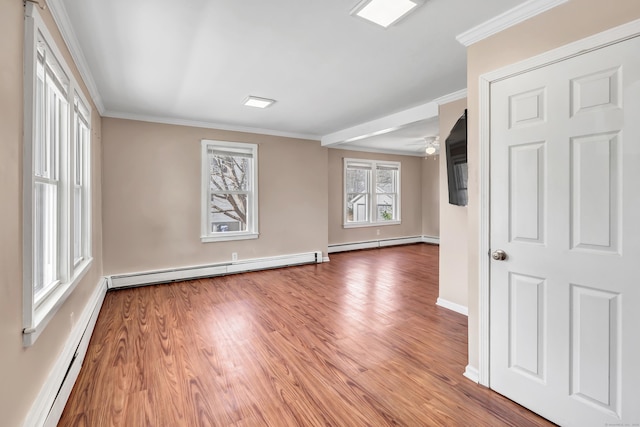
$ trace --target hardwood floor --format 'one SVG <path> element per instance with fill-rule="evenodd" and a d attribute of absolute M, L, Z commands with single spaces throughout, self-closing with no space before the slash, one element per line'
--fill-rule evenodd
<path fill-rule="evenodd" d="M 438 246 L 416 245 L 334 254 L 327 263 L 108 292 L 82 370 L 58 425 L 63 426 L 419 426 L 546 426 L 550 423 L 514 403 L 462 377 L 467 360 L 467 317 L 434 305 L 438 294 Z"/>

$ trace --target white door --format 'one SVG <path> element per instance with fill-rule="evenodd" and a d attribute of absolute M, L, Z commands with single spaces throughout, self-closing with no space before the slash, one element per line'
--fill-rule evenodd
<path fill-rule="evenodd" d="M 640 425 L 640 38 L 634 38 L 491 84 L 491 168 L 490 183 L 491 251 L 504 250 L 505 260 L 490 260 L 490 387 L 562 426 Z"/>

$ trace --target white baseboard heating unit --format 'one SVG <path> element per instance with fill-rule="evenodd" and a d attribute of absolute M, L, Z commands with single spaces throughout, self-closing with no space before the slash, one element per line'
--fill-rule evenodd
<path fill-rule="evenodd" d="M 130 287 L 201 278 L 276 268 L 323 262 L 322 251 L 269 257 L 258 258 L 206 265 L 194 266 L 124 274 L 108 276 L 109 289 L 113 289 Z"/>

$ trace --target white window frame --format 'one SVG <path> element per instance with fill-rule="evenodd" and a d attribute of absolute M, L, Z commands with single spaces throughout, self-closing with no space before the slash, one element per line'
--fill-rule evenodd
<path fill-rule="evenodd" d="M 203 139 L 201 142 L 201 242 L 214 242 L 251 239 L 255 239 L 259 237 L 258 226 L 258 145 L 256 144 L 211 140 Z M 247 229 L 244 231 L 235 231 L 215 232 L 209 229 L 209 214 L 211 194 L 209 182 L 210 178 L 209 150 L 214 150 L 218 151 L 242 154 L 250 156 L 251 172 L 250 189 L 246 192 L 248 193 L 247 216 Z"/>
<path fill-rule="evenodd" d="M 85 107 L 89 106 L 53 38 L 47 28 L 34 3 L 25 2 L 24 74 L 23 226 L 23 346 L 32 346 L 42 332 L 91 266 L 91 220 L 90 160 L 91 110 Z M 55 279 L 47 289 L 35 295 L 34 270 L 37 258 L 34 251 L 45 242 L 35 242 L 36 182 L 44 182 L 43 178 L 36 176 L 35 151 L 38 130 L 45 125 L 37 122 L 38 52 L 38 42 L 46 44 L 46 55 L 53 56 L 56 72 L 65 77 L 64 98 L 66 102 L 66 116 L 61 126 L 57 157 L 57 173 L 54 180 L 57 186 L 57 203 L 55 211 L 47 213 L 55 222 L 57 231 L 54 254 L 56 268 Z M 82 253 L 75 263 L 73 258 L 74 224 L 74 193 L 76 118 L 75 100 L 84 104 L 87 129 L 86 147 L 79 160 L 85 171 L 81 220 Z M 41 102 L 46 102 L 47 96 Z"/>
<path fill-rule="evenodd" d="M 344 158 L 343 161 L 343 228 L 351 228 L 393 225 L 401 224 L 401 163 L 393 161 L 373 160 L 366 159 Z M 370 185 L 367 194 L 369 200 L 368 213 L 368 221 L 348 222 L 348 203 L 347 172 L 350 164 L 367 164 L 370 168 L 370 175 L 369 179 Z M 376 202 L 378 194 L 385 194 L 377 192 L 376 173 L 377 168 L 383 166 L 397 168 L 397 173 L 396 192 L 391 194 L 396 194 L 396 215 L 394 219 L 377 221 L 377 206 Z"/>

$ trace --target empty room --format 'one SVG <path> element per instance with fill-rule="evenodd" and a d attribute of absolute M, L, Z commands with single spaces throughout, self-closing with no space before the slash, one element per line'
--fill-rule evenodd
<path fill-rule="evenodd" d="M 4 200 L 0 216 L 0 426 L 573 426 L 640 425 L 640 366 L 638 261 L 640 252 L 640 46 L 640 3 L 636 0 L 469 0 L 186 1 L 3 0 L 0 6 L 0 187 Z"/>

